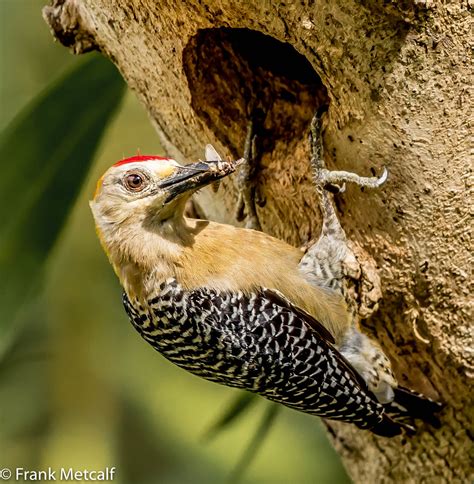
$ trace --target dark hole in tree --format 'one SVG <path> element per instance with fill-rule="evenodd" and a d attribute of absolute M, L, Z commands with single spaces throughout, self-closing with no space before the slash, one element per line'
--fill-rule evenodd
<path fill-rule="evenodd" d="M 279 141 L 289 144 L 306 136 L 309 123 L 314 112 L 320 105 L 329 103 L 325 87 L 307 59 L 290 45 L 258 32 L 247 29 L 201 29 L 189 42 L 183 53 L 183 61 L 192 97 L 192 105 L 195 111 L 214 132 L 221 141 L 239 157 L 242 153 L 249 116 L 256 118 L 258 149 L 261 155 L 272 151 Z"/>

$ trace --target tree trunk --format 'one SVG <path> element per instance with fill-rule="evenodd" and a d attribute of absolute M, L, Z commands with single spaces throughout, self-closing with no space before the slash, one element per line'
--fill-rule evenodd
<path fill-rule="evenodd" d="M 354 482 L 467 482 L 473 476 L 468 452 L 472 451 L 472 404 L 468 381 L 473 377 L 472 338 L 469 316 L 470 189 L 472 184 L 469 158 L 469 78 L 471 74 L 468 49 L 471 1 L 411 0 L 396 1 L 362 0 L 295 0 L 290 2 L 218 0 L 157 1 L 153 0 L 56 0 L 43 12 L 58 39 L 77 53 L 98 48 L 118 66 L 126 80 L 146 107 L 167 152 L 181 162 L 201 158 L 204 144 L 211 143 L 223 154 L 234 157 L 242 155 L 248 116 L 256 110 L 264 121 L 260 127 L 259 162 L 255 175 L 260 202 L 257 211 L 263 230 L 298 247 L 318 236 L 320 216 L 308 164 L 307 130 L 314 109 L 326 102 L 329 106 L 324 139 L 329 167 L 371 176 L 387 165 L 391 178 L 380 190 L 364 191 L 351 185 L 336 201 L 347 236 L 375 260 L 383 289 L 381 301 L 374 295 L 373 306 L 379 310 L 362 323 L 367 331 L 375 335 L 391 358 L 400 383 L 446 402 L 440 430 L 424 425 L 414 437 L 378 438 L 347 424 L 329 424 L 329 433 Z M 205 189 L 197 197 L 198 208 L 208 217 L 235 225 L 236 180 L 225 179 L 217 191 Z M 370 295 L 370 280 L 362 281 Z"/>

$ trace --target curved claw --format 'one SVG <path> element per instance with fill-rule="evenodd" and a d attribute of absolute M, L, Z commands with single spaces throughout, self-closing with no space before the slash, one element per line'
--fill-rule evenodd
<path fill-rule="evenodd" d="M 345 181 L 342 185 L 327 183 L 324 185 L 324 189 L 331 193 L 335 194 L 339 194 L 345 192 L 346 188 L 346 184 Z"/>
<path fill-rule="evenodd" d="M 389 173 L 387 168 L 385 167 L 384 167 L 382 175 L 378 178 L 377 184 L 376 186 L 378 187 L 385 183 L 387 181 Z"/>

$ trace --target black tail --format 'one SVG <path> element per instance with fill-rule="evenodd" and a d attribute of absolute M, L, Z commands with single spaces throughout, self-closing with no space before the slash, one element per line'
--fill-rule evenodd
<path fill-rule="evenodd" d="M 370 430 L 377 435 L 389 437 L 401 434 L 403 428 L 409 434 L 413 434 L 416 430 L 413 424 L 414 419 L 421 419 L 436 428 L 440 428 L 440 422 L 436 414 L 443 409 L 443 404 L 435 401 L 419 393 L 403 387 L 394 388 L 395 397 L 393 401 L 384 405 L 386 412 L 382 421 Z"/>
<path fill-rule="evenodd" d="M 402 429 L 404 429 L 411 433 L 412 433 L 411 428 L 407 429 L 405 424 L 401 424 L 393 420 L 385 414 L 383 416 L 383 420 L 376 425 L 370 429 L 371 432 L 377 435 L 385 437 L 393 437 L 398 435 L 402 433 Z"/>
<path fill-rule="evenodd" d="M 394 401 L 385 406 L 388 415 L 395 420 L 403 420 L 408 418 L 415 419 L 421 419 L 436 428 L 440 428 L 440 422 L 436 414 L 441 411 L 444 405 L 429 398 L 422 394 L 403 387 L 399 387 L 394 390 L 395 396 Z"/>

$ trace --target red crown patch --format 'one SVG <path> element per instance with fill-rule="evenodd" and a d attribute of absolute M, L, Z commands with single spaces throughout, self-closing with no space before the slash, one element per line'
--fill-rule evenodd
<path fill-rule="evenodd" d="M 113 166 L 120 166 L 128 163 L 145 161 L 150 160 L 168 160 L 169 158 L 153 155 L 139 155 L 131 157 L 119 161 L 114 164 Z"/>

